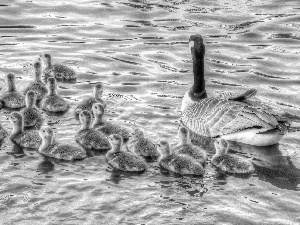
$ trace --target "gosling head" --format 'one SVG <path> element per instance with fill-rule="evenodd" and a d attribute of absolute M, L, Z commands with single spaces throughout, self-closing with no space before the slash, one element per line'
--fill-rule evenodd
<path fill-rule="evenodd" d="M 49 127 L 44 127 L 46 128 L 42 128 L 39 130 L 39 134 L 43 141 L 43 142 L 47 141 L 46 142 L 52 143 L 54 138 L 54 131 Z"/>
<path fill-rule="evenodd" d="M 205 47 L 203 43 L 203 39 L 201 35 L 197 34 L 195 35 L 191 35 L 189 41 L 189 48 L 193 56 L 199 57 L 205 54 Z"/>
<path fill-rule="evenodd" d="M 33 91 L 31 90 L 27 92 L 26 95 L 26 107 L 30 107 L 35 106 L 36 100 L 36 93 Z"/>
<path fill-rule="evenodd" d="M 51 66 L 51 55 L 46 53 L 46 54 L 43 55 L 43 59 L 45 63 L 47 66 Z"/>
<path fill-rule="evenodd" d="M 186 144 L 190 143 L 189 130 L 185 127 L 181 126 L 178 131 L 178 133 L 179 139 L 181 144 Z"/>
<path fill-rule="evenodd" d="M 95 85 L 93 91 L 94 96 L 96 99 L 100 99 L 102 98 L 103 90 L 103 85 L 100 83 L 99 83 Z"/>
<path fill-rule="evenodd" d="M 219 138 L 215 140 L 214 144 L 216 151 L 217 154 L 222 155 L 226 155 L 228 151 L 229 145 L 227 141 L 223 139 Z"/>
<path fill-rule="evenodd" d="M 92 107 L 93 115 L 94 113 L 95 117 L 99 115 L 102 115 L 103 117 L 105 109 L 103 105 L 100 103 L 94 103 Z"/>
<path fill-rule="evenodd" d="M 16 128 L 23 128 L 23 117 L 21 113 L 16 112 L 12 112 L 9 116 L 9 118 L 8 116 L 9 120 L 15 129 Z"/>
<path fill-rule="evenodd" d="M 133 138 L 131 139 L 137 139 L 145 137 L 144 136 L 144 134 L 143 130 L 142 130 L 138 128 L 134 128 L 130 136 L 131 137 Z"/>
<path fill-rule="evenodd" d="M 120 150 L 120 146 L 118 149 L 117 147 L 122 145 L 123 141 L 121 136 L 117 134 L 112 134 L 108 136 L 109 143 L 110 143 L 113 148 L 115 148 L 115 150 Z"/>
<path fill-rule="evenodd" d="M 79 115 L 79 120 L 80 118 L 81 123 L 89 127 L 91 123 L 92 117 L 91 113 L 87 110 L 84 110 L 80 112 Z"/>
<path fill-rule="evenodd" d="M 171 153 L 169 142 L 165 140 L 161 140 L 157 145 L 157 149 L 161 156 L 162 157 L 166 157 L 170 155 Z"/>

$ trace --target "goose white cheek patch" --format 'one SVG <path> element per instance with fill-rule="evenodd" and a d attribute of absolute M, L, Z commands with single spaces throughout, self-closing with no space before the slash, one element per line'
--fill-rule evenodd
<path fill-rule="evenodd" d="M 194 46 L 194 41 L 189 41 L 189 46 L 190 52 Z"/>

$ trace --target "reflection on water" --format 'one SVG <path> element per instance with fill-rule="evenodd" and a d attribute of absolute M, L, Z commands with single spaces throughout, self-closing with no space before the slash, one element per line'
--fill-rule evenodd
<path fill-rule="evenodd" d="M 229 148 L 240 152 L 247 154 L 252 157 L 253 162 L 255 166 L 257 175 L 259 179 L 269 182 L 275 186 L 280 188 L 294 190 L 298 190 L 298 186 L 300 183 L 300 168 L 295 167 L 292 162 L 290 156 L 283 156 L 282 152 L 279 149 L 279 145 L 265 146 L 266 147 L 253 146 L 240 143 L 236 143 L 232 142 Z"/>
<path fill-rule="evenodd" d="M 221 0 L 216 1 L 174 0 L 127 0 L 106 2 L 88 0 L 44 1 L 3 0 L 0 6 L 1 15 L 0 28 L 0 94 L 6 90 L 5 77 L 6 73 L 16 73 L 18 91 L 22 90 L 33 78 L 32 64 L 43 53 L 51 53 L 54 62 L 70 66 L 78 75 L 77 81 L 72 83 L 59 82 L 58 92 L 71 103 L 70 110 L 62 115 L 42 113 L 46 120 L 45 124 L 52 127 L 60 141 L 76 144 L 74 136 L 81 123 L 74 117 L 74 106 L 91 93 L 93 85 L 102 81 L 104 85 L 104 99 L 107 103 L 106 119 L 144 128 L 147 136 L 155 141 L 167 138 L 172 145 L 178 143 L 177 132 L 179 122 L 181 99 L 186 90 L 192 85 L 192 63 L 188 45 L 189 36 L 197 33 L 203 35 L 206 47 L 205 64 L 206 83 L 208 91 L 215 93 L 226 92 L 241 93 L 250 88 L 258 88 L 257 98 L 298 115 L 300 109 L 299 88 L 299 10 L 298 1 L 288 0 L 283 3 L 277 0 L 270 2 L 255 0 L 251 1 L 239 0 L 235 1 Z M 243 224 L 300 224 L 298 213 L 300 205 L 299 187 L 300 149 L 299 133 L 285 136 L 278 145 L 264 148 L 243 145 L 232 143 L 231 149 L 234 154 L 241 154 L 253 161 L 256 170 L 252 175 L 240 176 L 221 173 L 207 161 L 205 177 L 180 176 L 160 168 L 156 159 L 147 162 L 148 168 L 144 174 L 130 174 L 113 170 L 105 160 L 105 152 L 91 152 L 85 160 L 66 162 L 44 158 L 35 150 L 19 148 L 7 139 L 1 144 L 0 157 L 0 212 L 3 212 L 1 223 L 8 224 L 38 223 L 43 224 Z M 204 148 L 210 159 L 215 151 L 212 139 L 194 136 L 192 141 Z M 0 109 L 0 123 L 11 133 L 12 126 L 5 116 L 10 113 L 10 109 Z"/>

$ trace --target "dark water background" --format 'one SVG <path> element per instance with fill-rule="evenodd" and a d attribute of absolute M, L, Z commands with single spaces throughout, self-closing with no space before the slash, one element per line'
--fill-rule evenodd
<path fill-rule="evenodd" d="M 30 66 L 41 53 L 51 53 L 55 62 L 63 63 L 75 69 L 79 76 L 76 84 L 59 83 L 59 93 L 71 102 L 73 108 L 62 117 L 45 115 L 48 124 L 55 129 L 58 139 L 74 143 L 74 135 L 80 123 L 73 116 L 73 110 L 77 102 L 91 93 L 92 86 L 99 81 L 105 84 L 104 98 L 108 103 L 107 119 L 118 120 L 144 127 L 147 136 L 155 140 L 166 137 L 173 143 L 177 143 L 177 130 L 182 96 L 192 83 L 191 58 L 188 48 L 189 35 L 202 34 L 206 45 L 206 88 L 213 91 L 228 91 L 238 93 L 253 87 L 258 89 L 258 97 L 264 101 L 270 102 L 291 113 L 300 114 L 300 65 L 300 6 L 299 1 L 228 0 L 182 1 L 171 0 L 159 1 L 134 0 L 110 1 L 83 0 L 57 1 L 46 1 L 2 0 L 0 6 L 0 78 L 1 92 L 5 90 L 4 77 L 9 72 L 16 73 L 18 89 L 23 89 L 32 78 Z M 75 162 L 65 162 L 46 159 L 34 150 L 20 149 L 8 141 L 2 143 L 0 154 L 0 224 L 239 224 L 300 224 L 300 175 L 299 132 L 284 137 L 278 146 L 260 148 L 240 145 L 232 146 L 233 151 L 253 159 L 256 165 L 256 172 L 248 176 L 235 176 L 219 173 L 208 163 L 204 178 L 176 176 L 161 169 L 156 162 L 151 162 L 147 171 L 140 175 L 115 172 L 105 163 L 104 155 L 99 155 Z M 1 123 L 10 131 L 12 127 L 4 115 L 10 112 L 1 109 Z M 213 144 L 203 141 L 210 156 L 214 154 Z"/>

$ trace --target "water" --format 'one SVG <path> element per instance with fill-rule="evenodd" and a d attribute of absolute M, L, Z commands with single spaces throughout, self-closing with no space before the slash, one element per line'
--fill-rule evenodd
<path fill-rule="evenodd" d="M 73 117 L 72 111 L 78 101 L 90 94 L 94 83 L 103 82 L 105 86 L 105 99 L 108 104 L 107 119 L 118 120 L 144 127 L 147 136 L 155 140 L 165 138 L 177 143 L 177 130 L 182 96 L 192 83 L 191 58 L 188 48 L 189 36 L 196 33 L 203 35 L 206 47 L 206 79 L 207 89 L 213 91 L 229 91 L 239 93 L 253 87 L 258 89 L 258 98 L 274 104 L 291 113 L 300 114 L 299 88 L 300 18 L 298 1 L 264 1 L 260 0 L 178 1 L 174 0 L 156 1 L 137 0 L 105 1 L 46 1 L 2 0 L 0 7 L 1 93 L 3 89 L 5 75 L 9 72 L 16 73 L 17 85 L 21 90 L 32 79 L 30 66 L 41 53 L 51 53 L 55 62 L 63 63 L 75 69 L 79 76 L 76 84 L 59 83 L 59 93 L 71 102 L 72 110 L 60 117 L 45 115 L 48 124 L 55 129 L 58 139 L 75 143 L 74 136 L 80 122 Z M 208 163 L 204 178 L 174 175 L 160 168 L 155 161 L 148 163 L 149 169 L 143 174 L 127 174 L 114 171 L 106 164 L 103 153 L 75 162 L 64 162 L 44 158 L 34 150 L 20 149 L 7 140 L 2 144 L 0 154 L 0 206 L 1 224 L 273 224 L 300 224 L 299 212 L 300 208 L 300 177 L 299 132 L 284 137 L 278 146 L 260 148 L 248 146 L 233 145 L 232 150 L 253 159 L 257 168 L 254 174 L 246 176 L 235 176 L 219 173 Z M 11 126 L 5 116 L 9 111 L 1 109 L 1 122 L 10 132 Z M 213 144 L 203 140 L 210 157 L 214 154 Z"/>

